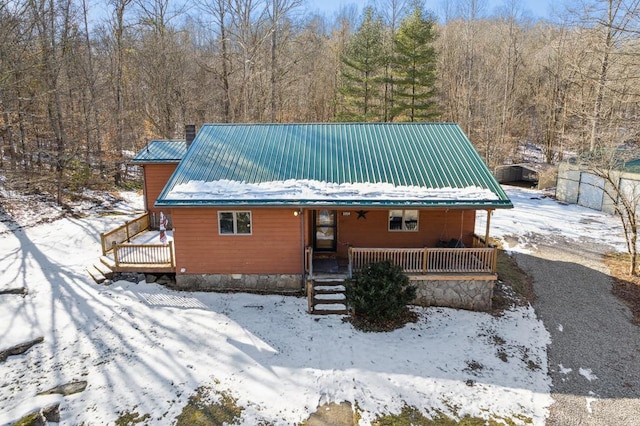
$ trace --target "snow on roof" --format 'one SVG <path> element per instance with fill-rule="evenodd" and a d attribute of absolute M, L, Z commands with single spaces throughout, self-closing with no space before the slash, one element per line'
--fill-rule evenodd
<path fill-rule="evenodd" d="M 184 200 L 221 201 L 227 200 L 296 201 L 402 201 L 410 200 L 419 201 L 439 201 L 460 200 L 464 201 L 481 200 L 498 200 L 497 196 L 491 190 L 474 186 L 463 188 L 428 188 L 413 186 L 398 186 L 388 183 L 335 183 L 310 180 L 297 180 L 293 180 L 252 183 L 222 180 L 212 182 L 194 181 L 176 185 L 165 198 L 169 200 Z"/>

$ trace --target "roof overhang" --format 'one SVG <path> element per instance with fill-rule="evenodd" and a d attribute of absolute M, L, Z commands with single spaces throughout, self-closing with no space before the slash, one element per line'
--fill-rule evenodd
<path fill-rule="evenodd" d="M 134 159 L 129 162 L 136 165 L 157 164 L 179 164 L 181 160 L 181 159 L 155 160 L 138 160 Z"/>
<path fill-rule="evenodd" d="M 374 200 L 370 201 L 362 200 L 337 200 L 333 201 L 323 200 L 225 200 L 191 200 L 159 200 L 155 202 L 156 207 L 180 208 L 191 207 L 210 207 L 219 208 L 223 207 L 282 208 L 290 207 L 305 208 L 355 208 L 359 207 L 366 208 L 432 208 L 439 209 L 446 208 L 483 210 L 488 209 L 514 208 L 510 200 L 414 200 L 407 200 L 400 202 L 396 200 Z"/>

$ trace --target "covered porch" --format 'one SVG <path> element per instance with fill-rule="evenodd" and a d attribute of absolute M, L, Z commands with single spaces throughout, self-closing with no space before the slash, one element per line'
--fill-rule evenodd
<path fill-rule="evenodd" d="M 458 248 L 377 248 L 349 247 L 347 259 L 343 259 L 320 252 L 314 254 L 313 247 L 307 247 L 305 251 L 305 272 L 309 277 L 335 275 L 343 275 L 350 278 L 354 273 L 369 263 L 385 261 L 390 261 L 394 264 L 400 266 L 404 272 L 411 276 L 446 276 L 474 277 L 481 275 L 489 275 L 495 279 L 497 258 L 497 251 L 495 247 L 475 246 L 471 248 L 462 247 Z M 482 240 L 477 237 L 473 240 L 482 245 Z"/>
<path fill-rule="evenodd" d="M 349 210 L 311 209 L 293 213 L 304 215 L 304 224 L 305 274 L 309 276 L 331 273 L 352 276 L 354 272 L 370 263 L 388 260 L 401 267 L 407 274 L 416 275 L 441 274 L 496 274 L 496 249 L 488 245 L 492 209 L 479 210 L 487 215 L 482 237 L 476 233 L 476 219 L 477 209 L 395 209 Z"/>
<path fill-rule="evenodd" d="M 485 311 L 490 310 L 494 284 L 497 279 L 497 248 L 488 245 L 492 209 L 485 210 L 487 217 L 484 237 L 475 233 L 476 209 L 423 209 L 409 210 L 379 209 L 370 211 L 326 210 L 308 211 L 308 232 L 305 237 L 304 264 L 306 291 L 310 313 L 347 313 L 344 282 L 368 264 L 383 261 L 389 261 L 401 267 L 416 287 L 418 295 L 413 304 L 425 306 L 441 306 Z"/>
<path fill-rule="evenodd" d="M 497 279 L 497 247 L 447 248 L 370 248 L 350 247 L 348 259 L 325 257 L 314 257 L 312 246 L 305 249 L 306 288 L 309 313 L 347 313 L 344 281 L 366 265 L 373 262 L 388 261 L 401 267 L 417 290 L 417 296 L 413 303 L 422 306 L 440 306 L 481 311 L 491 310 L 494 284 Z"/>

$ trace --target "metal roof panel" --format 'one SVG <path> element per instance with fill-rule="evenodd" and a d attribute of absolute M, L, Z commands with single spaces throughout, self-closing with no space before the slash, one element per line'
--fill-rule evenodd
<path fill-rule="evenodd" d="M 497 207 L 511 207 L 510 201 L 469 140 L 457 124 L 449 123 L 317 123 L 309 124 L 204 124 L 158 199 L 158 205 L 218 205 L 235 201 L 221 199 L 191 200 L 191 204 L 168 197 L 173 187 L 192 181 L 214 182 L 224 180 L 253 183 L 293 180 L 312 180 L 339 184 L 348 183 L 388 183 L 398 186 L 416 186 L 426 188 L 463 188 L 473 186 L 490 190 L 496 195 L 496 200 L 470 203 L 474 205 L 493 205 Z M 449 205 L 460 205 L 459 200 L 449 200 Z M 434 200 L 433 205 L 442 204 L 443 200 Z M 267 204 L 278 200 L 263 200 Z M 283 205 L 292 203 L 281 200 Z"/>
<path fill-rule="evenodd" d="M 152 140 L 140 151 L 136 155 L 132 160 L 132 162 L 141 164 L 148 163 L 165 163 L 163 162 L 174 163 L 179 162 L 184 156 L 187 150 L 185 140 Z"/>

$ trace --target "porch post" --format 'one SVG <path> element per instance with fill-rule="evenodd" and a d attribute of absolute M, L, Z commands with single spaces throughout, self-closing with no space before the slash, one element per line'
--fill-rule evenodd
<path fill-rule="evenodd" d="M 305 283 L 307 272 L 306 263 L 308 259 L 308 254 L 306 249 L 305 240 L 305 221 L 306 211 L 299 207 L 298 207 L 293 216 L 299 216 L 300 226 L 299 233 L 300 231 L 300 245 L 302 261 L 302 283 L 304 289 Z M 309 270 L 309 276 L 313 275 Z"/>
<path fill-rule="evenodd" d="M 489 245 L 489 236 L 490 226 L 491 216 L 493 211 L 494 210 L 491 209 L 487 210 L 486 230 L 485 235 L 485 247 L 488 247 Z"/>

